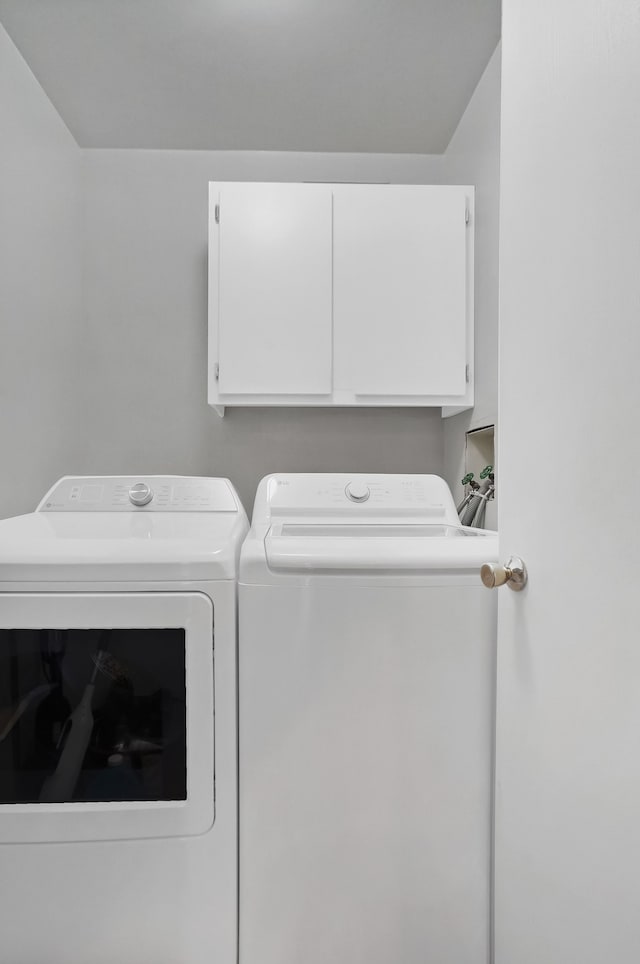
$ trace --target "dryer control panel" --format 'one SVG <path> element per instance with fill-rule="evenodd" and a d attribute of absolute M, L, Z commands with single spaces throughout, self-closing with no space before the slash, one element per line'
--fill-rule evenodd
<path fill-rule="evenodd" d="M 230 484 L 227 479 L 172 476 L 130 476 L 126 477 L 66 477 L 57 482 L 42 500 L 36 511 L 48 512 L 238 512 L 238 504 Z"/>

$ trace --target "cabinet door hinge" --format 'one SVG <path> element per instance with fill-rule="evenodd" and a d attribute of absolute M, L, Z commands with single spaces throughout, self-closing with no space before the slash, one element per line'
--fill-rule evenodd
<path fill-rule="evenodd" d="M 471 383 L 470 382 L 471 377 L 470 372 L 470 366 L 468 363 L 465 367 L 465 379 L 467 384 Z"/>
<path fill-rule="evenodd" d="M 220 223 L 220 205 L 216 203 L 214 211 L 215 223 Z"/>
<path fill-rule="evenodd" d="M 220 380 L 219 379 L 219 375 L 220 369 L 219 363 L 216 363 L 214 367 L 214 376 L 216 381 Z"/>

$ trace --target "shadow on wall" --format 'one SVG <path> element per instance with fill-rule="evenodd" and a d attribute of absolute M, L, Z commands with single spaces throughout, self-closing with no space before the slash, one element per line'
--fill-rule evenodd
<path fill-rule="evenodd" d="M 265 475 L 274 472 L 443 473 L 443 434 L 440 410 L 398 408 L 394 409 L 228 408 L 223 420 L 214 415 L 216 440 L 205 460 L 207 473 L 230 475 L 247 509 L 251 511 L 258 481 Z"/>
<path fill-rule="evenodd" d="M 103 418 L 98 435 L 99 442 L 65 470 L 67 474 L 124 475 L 174 474 L 229 477 L 234 484 L 249 515 L 259 480 L 272 472 L 443 473 L 443 428 L 439 410 L 407 408 L 228 408 L 223 419 L 205 404 L 194 406 L 191 419 L 182 412 L 166 412 L 166 418 L 153 414 L 153 403 L 142 413 L 136 412 L 136 425 L 123 425 L 119 418 Z"/>

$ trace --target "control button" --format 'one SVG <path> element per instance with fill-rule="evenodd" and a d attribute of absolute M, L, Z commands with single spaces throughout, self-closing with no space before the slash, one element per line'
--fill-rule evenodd
<path fill-rule="evenodd" d="M 129 490 L 129 499 L 132 504 L 138 506 L 143 506 L 149 503 L 153 498 L 153 492 L 149 485 L 145 483 L 135 483 Z"/>
<path fill-rule="evenodd" d="M 345 489 L 346 494 L 349 499 L 354 502 L 364 502 L 368 500 L 370 496 L 370 489 L 365 483 L 359 482 L 349 482 Z"/>

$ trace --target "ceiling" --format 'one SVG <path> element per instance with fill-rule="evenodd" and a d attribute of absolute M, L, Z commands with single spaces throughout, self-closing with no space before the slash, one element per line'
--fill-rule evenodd
<path fill-rule="evenodd" d="M 500 0 L 0 0 L 0 20 L 81 147 L 180 149 L 441 153 L 445 148 L 500 37 Z"/>

